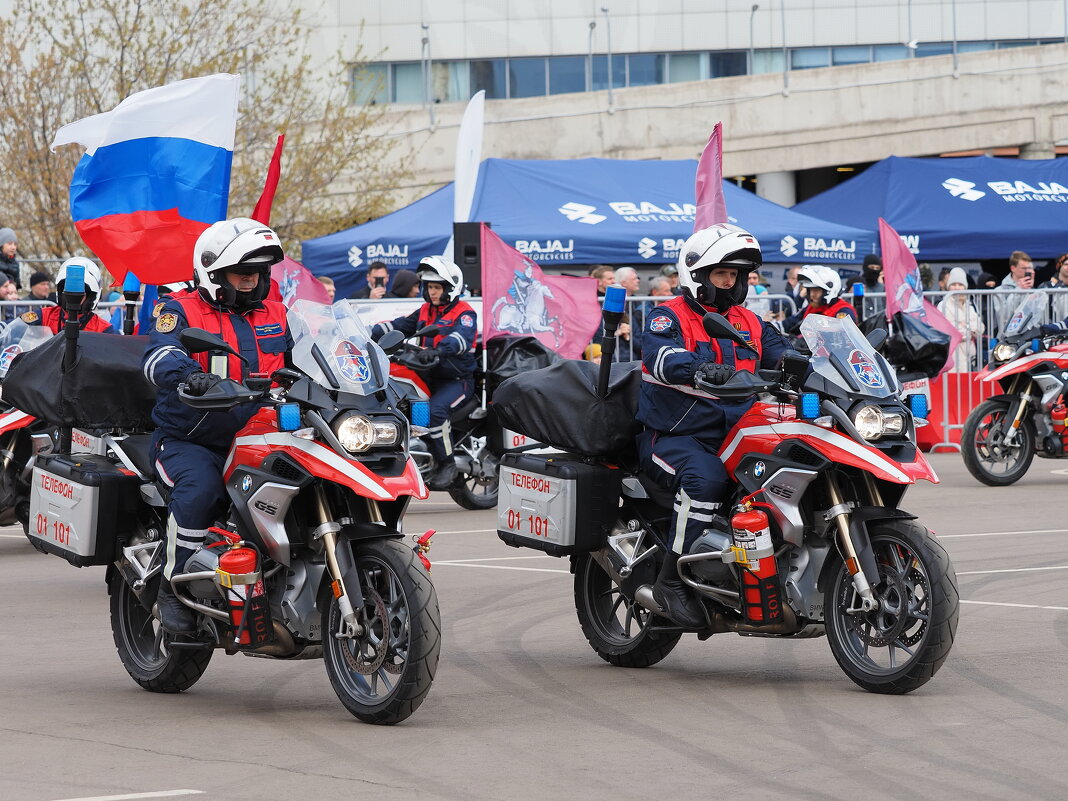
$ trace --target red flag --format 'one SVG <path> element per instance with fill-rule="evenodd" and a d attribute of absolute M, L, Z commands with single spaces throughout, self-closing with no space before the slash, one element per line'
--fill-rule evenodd
<path fill-rule="evenodd" d="M 717 122 L 702 153 L 698 164 L 696 176 L 696 211 L 694 225 L 694 232 L 715 224 L 728 222 L 722 185 L 723 176 L 722 167 L 722 122 Z"/>
<path fill-rule="evenodd" d="M 295 300 L 305 299 L 321 303 L 332 304 L 327 288 L 315 276 L 300 263 L 287 256 L 280 262 L 272 266 L 271 273 L 272 283 L 276 283 L 281 294 L 281 300 L 288 308 Z"/>
<path fill-rule="evenodd" d="M 271 208 L 280 177 L 281 156 L 284 143 L 284 134 L 278 136 L 275 149 L 268 170 L 263 191 L 252 212 L 251 218 L 265 225 L 270 225 Z"/>
<path fill-rule="evenodd" d="M 566 358 L 579 358 L 600 325 L 600 309 L 597 298 L 597 282 L 595 278 L 580 277 L 546 276 L 537 264 L 506 244 L 484 224 L 481 230 L 483 305 L 483 334 L 485 341 L 499 334 L 531 335 Z"/>
<path fill-rule="evenodd" d="M 937 330 L 950 336 L 950 346 L 947 360 L 939 375 L 953 365 L 953 355 L 962 338 L 957 328 L 932 304 L 923 298 L 923 287 L 918 265 L 913 255 L 897 233 L 884 219 L 879 218 L 879 227 L 886 295 L 886 312 L 888 320 L 898 311 L 916 317 Z"/>

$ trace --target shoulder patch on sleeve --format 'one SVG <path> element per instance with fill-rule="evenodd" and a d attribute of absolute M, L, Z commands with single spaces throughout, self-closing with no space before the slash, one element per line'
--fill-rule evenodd
<path fill-rule="evenodd" d="M 178 315 L 174 313 L 169 312 L 159 316 L 156 321 L 156 330 L 162 333 L 168 333 L 172 331 L 176 328 L 178 321 Z"/>
<path fill-rule="evenodd" d="M 844 312 L 840 312 L 835 316 L 840 319 L 844 318 L 849 316 L 848 313 L 843 311 Z"/>
<path fill-rule="evenodd" d="M 463 326 L 468 327 L 475 327 L 475 317 L 474 313 L 468 312 L 461 315 L 460 322 Z"/>
<path fill-rule="evenodd" d="M 29 324 L 36 323 L 40 318 L 39 314 L 34 311 L 28 311 L 19 316 L 23 321 Z"/>
<path fill-rule="evenodd" d="M 672 319 L 666 315 L 660 314 L 654 316 L 650 319 L 649 326 L 650 331 L 657 333 L 661 333 L 671 328 L 673 324 Z"/>
<path fill-rule="evenodd" d="M 152 318 L 158 318 L 165 304 L 165 301 L 158 301 L 154 306 L 152 312 Z"/>

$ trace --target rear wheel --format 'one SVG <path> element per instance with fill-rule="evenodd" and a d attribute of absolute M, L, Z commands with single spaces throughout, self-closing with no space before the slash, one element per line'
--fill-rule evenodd
<path fill-rule="evenodd" d="M 613 665 L 624 667 L 648 667 L 664 659 L 673 649 L 681 637 L 681 633 L 664 632 L 652 630 L 654 620 L 665 625 L 672 625 L 667 621 L 658 618 L 635 601 L 626 597 L 601 566 L 590 554 L 581 554 L 575 558 L 575 602 L 577 614 L 583 632 L 595 652 L 603 659 Z"/>
<path fill-rule="evenodd" d="M 497 503 L 499 484 L 499 465 L 497 457 L 486 447 L 486 437 L 472 438 L 470 452 L 472 467 L 472 473 L 461 473 L 454 484 L 448 491 L 453 500 L 464 509 L 477 510 L 493 508 Z"/>
<path fill-rule="evenodd" d="M 1012 418 L 1018 406 L 1003 399 L 983 401 L 970 413 L 963 428 L 961 439 L 962 457 L 968 470 L 978 481 L 991 486 L 1006 486 L 1016 482 L 1026 473 L 1034 457 L 1036 436 L 1031 415 L 1027 413 L 1013 436 Z"/>
<path fill-rule="evenodd" d="M 112 570 L 109 580 L 109 592 L 111 600 L 111 620 L 114 641 L 121 661 L 129 674 L 141 687 L 151 692 L 166 693 L 178 693 L 191 687 L 204 673 L 213 653 L 211 648 L 168 650 L 168 641 L 156 617 L 142 605 L 133 591 L 118 571 Z"/>
<path fill-rule="evenodd" d="M 868 530 L 879 572 L 873 591 L 879 607 L 871 612 L 851 611 L 859 608 L 859 597 L 844 563 L 840 563 L 825 591 L 825 629 L 832 652 L 839 665 L 855 683 L 869 691 L 884 694 L 905 694 L 921 686 L 931 679 L 946 659 L 952 646 L 958 621 L 959 599 L 955 576 L 948 555 L 923 526 L 909 519 L 873 523 Z"/>
<path fill-rule="evenodd" d="M 378 724 L 394 724 L 406 719 L 420 706 L 430 689 L 437 666 L 440 648 L 440 619 L 437 597 L 429 575 L 416 560 L 413 551 L 396 540 L 371 540 L 356 545 L 356 561 L 364 602 L 363 608 L 354 610 L 362 630 L 360 634 L 349 634 L 336 599 L 331 594 L 328 606 L 323 611 L 323 647 L 327 673 L 334 690 L 345 707 L 362 722 Z"/>

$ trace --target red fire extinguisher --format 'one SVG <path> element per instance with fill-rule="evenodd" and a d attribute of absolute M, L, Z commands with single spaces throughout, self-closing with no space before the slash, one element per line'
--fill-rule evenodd
<path fill-rule="evenodd" d="M 764 490 L 759 490 L 741 500 L 731 519 L 735 549 L 736 562 L 742 570 L 741 576 L 743 613 L 748 622 L 767 624 L 781 621 L 783 614 L 781 592 L 768 517 L 759 507 L 771 508 L 768 504 L 752 502 L 752 498 Z"/>
<path fill-rule="evenodd" d="M 1050 410 L 1051 425 L 1054 435 L 1062 441 L 1062 449 L 1068 449 L 1068 430 L 1066 430 L 1066 418 L 1068 418 L 1068 408 L 1063 403 L 1059 402 Z"/>
<path fill-rule="evenodd" d="M 234 634 L 234 644 L 258 646 L 270 641 L 273 635 L 269 605 L 262 578 L 258 571 L 258 555 L 254 549 L 236 543 L 220 556 L 219 563 L 220 583 L 226 588 L 231 624 Z"/>

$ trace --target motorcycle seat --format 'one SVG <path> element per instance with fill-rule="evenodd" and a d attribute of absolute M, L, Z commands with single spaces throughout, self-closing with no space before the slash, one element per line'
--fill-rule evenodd
<path fill-rule="evenodd" d="M 121 443 L 122 449 L 141 474 L 150 479 L 154 476 L 152 440 L 153 436 L 149 434 L 127 436 Z"/>
<path fill-rule="evenodd" d="M 643 472 L 639 471 L 637 475 L 638 480 L 650 499 L 659 506 L 671 509 L 675 500 L 675 494 L 668 490 L 662 489 L 653 479 Z"/>

